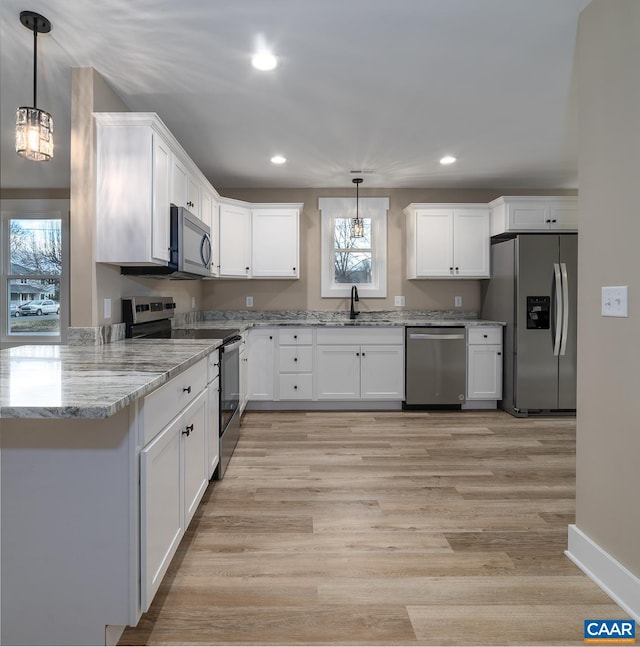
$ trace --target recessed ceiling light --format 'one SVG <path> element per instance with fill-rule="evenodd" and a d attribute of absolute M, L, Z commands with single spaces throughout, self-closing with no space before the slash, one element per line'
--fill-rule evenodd
<path fill-rule="evenodd" d="M 262 50 L 255 54 L 252 59 L 252 63 L 253 67 L 259 70 L 264 71 L 268 71 L 272 70 L 277 66 L 278 62 L 276 57 L 270 52 L 266 50 Z"/>
<path fill-rule="evenodd" d="M 287 161 L 285 157 L 281 155 L 274 155 L 271 159 L 270 161 L 274 164 L 278 165 L 283 164 Z"/>
<path fill-rule="evenodd" d="M 440 159 L 440 164 L 443 165 L 448 165 L 452 164 L 457 161 L 456 160 L 457 158 L 453 156 L 449 155 L 445 156 Z"/>

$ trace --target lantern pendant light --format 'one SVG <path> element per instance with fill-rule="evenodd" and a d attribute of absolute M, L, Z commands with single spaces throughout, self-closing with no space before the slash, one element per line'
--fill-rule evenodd
<path fill-rule="evenodd" d="M 361 178 L 355 178 L 351 181 L 356 185 L 356 218 L 353 218 L 351 222 L 351 238 L 360 238 L 364 237 L 364 221 L 359 216 L 359 194 L 358 190 L 359 186 L 364 180 Z"/>
<path fill-rule="evenodd" d="M 21 11 L 20 16 L 20 22 L 27 28 L 33 31 L 34 41 L 33 76 L 33 107 L 22 106 L 17 109 L 16 118 L 16 131 L 15 136 L 16 152 L 24 158 L 35 161 L 49 161 L 53 156 L 53 120 L 51 114 L 37 108 L 37 33 L 49 33 L 51 29 L 51 22 L 43 16 L 32 11 Z"/>

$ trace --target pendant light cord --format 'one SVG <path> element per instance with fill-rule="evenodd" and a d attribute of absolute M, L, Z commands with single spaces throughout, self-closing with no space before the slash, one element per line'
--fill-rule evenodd
<path fill-rule="evenodd" d="M 33 107 L 37 109 L 37 36 L 38 32 L 37 27 L 37 21 L 34 21 L 33 31 L 34 37 L 34 54 L 33 77 L 33 94 L 34 98 L 33 103 Z"/>

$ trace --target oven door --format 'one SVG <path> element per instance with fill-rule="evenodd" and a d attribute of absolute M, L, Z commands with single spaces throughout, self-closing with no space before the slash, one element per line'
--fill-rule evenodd
<path fill-rule="evenodd" d="M 229 422 L 238 410 L 239 406 L 239 352 L 241 341 L 235 341 L 231 343 L 223 345 L 220 350 L 221 372 L 221 392 L 220 409 L 221 413 L 220 430 L 220 436 L 222 437 Z"/>

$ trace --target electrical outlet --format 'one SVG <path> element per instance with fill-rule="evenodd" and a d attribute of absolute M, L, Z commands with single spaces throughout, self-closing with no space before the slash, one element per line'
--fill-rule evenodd
<path fill-rule="evenodd" d="M 196 300 L 195 296 L 192 296 L 191 301 L 191 308 L 194 309 L 196 308 Z"/>
<path fill-rule="evenodd" d="M 405 306 L 405 296 L 395 296 L 394 299 L 394 305 L 397 307 L 401 307 Z"/>
<path fill-rule="evenodd" d="M 601 297 L 602 301 L 601 308 L 601 315 L 607 317 L 628 317 L 628 286 L 612 286 L 608 287 L 602 287 L 601 292 Z"/>
<path fill-rule="evenodd" d="M 112 302 L 111 298 L 104 298 L 103 305 L 103 315 L 104 319 L 110 319 L 112 315 Z"/>
<path fill-rule="evenodd" d="M 246 299 L 246 307 L 250 308 L 253 307 L 253 296 L 247 296 Z"/>
<path fill-rule="evenodd" d="M 456 296 L 455 295 L 454 300 L 455 307 L 462 307 L 462 296 Z"/>

